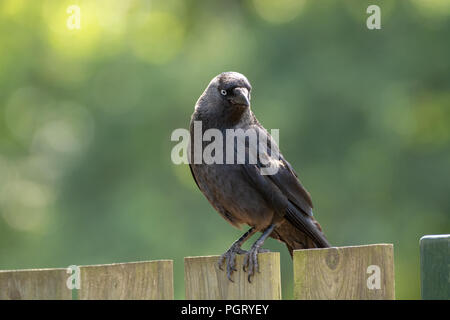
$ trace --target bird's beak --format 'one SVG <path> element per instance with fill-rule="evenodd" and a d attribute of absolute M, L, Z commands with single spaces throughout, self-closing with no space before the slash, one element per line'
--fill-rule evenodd
<path fill-rule="evenodd" d="M 233 104 L 248 106 L 250 106 L 249 96 L 248 91 L 248 89 L 243 87 L 238 87 L 233 89 L 233 97 L 231 100 Z"/>

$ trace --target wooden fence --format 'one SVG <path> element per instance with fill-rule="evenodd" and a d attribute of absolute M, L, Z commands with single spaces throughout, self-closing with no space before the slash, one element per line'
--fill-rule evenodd
<path fill-rule="evenodd" d="M 0 299 L 79 299 L 83 300 L 96 299 L 174 299 L 173 264 L 172 260 L 153 261 L 86 266 L 71 266 L 72 269 L 45 269 L 0 271 Z M 299 250 L 295 251 L 293 263 L 294 273 L 294 299 L 395 299 L 393 246 L 389 244 L 375 244 L 362 246 Z M 275 252 L 258 254 L 261 272 L 255 274 L 250 284 L 247 280 L 247 275 L 239 267 L 233 275 L 234 283 L 228 280 L 224 271 L 218 269 L 217 262 L 218 256 L 198 257 L 188 257 L 184 259 L 185 275 L 185 299 L 281 299 L 280 254 Z M 238 256 L 237 265 L 242 266 L 243 256 Z"/>

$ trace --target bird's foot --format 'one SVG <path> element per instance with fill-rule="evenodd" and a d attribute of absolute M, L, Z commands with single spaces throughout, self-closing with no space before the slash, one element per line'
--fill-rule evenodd
<path fill-rule="evenodd" d="M 258 253 L 271 252 L 267 249 L 264 249 L 257 243 L 256 242 L 246 254 L 244 259 L 243 268 L 244 272 L 248 272 L 248 280 L 251 284 L 251 277 L 255 274 L 255 270 L 259 273 L 260 271 L 258 261 Z"/>
<path fill-rule="evenodd" d="M 236 254 L 247 254 L 247 251 L 241 249 L 239 245 L 237 244 L 233 244 L 225 253 L 221 255 L 218 261 L 218 268 L 223 271 L 222 266 L 224 262 L 226 262 L 226 266 L 227 278 L 232 282 L 234 282 L 231 278 L 233 271 L 237 271 L 236 267 Z"/>

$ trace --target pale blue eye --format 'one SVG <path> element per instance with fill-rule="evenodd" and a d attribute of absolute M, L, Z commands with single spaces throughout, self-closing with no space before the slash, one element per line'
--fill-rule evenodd
<path fill-rule="evenodd" d="M 226 94 L 227 96 L 227 94 L 226 90 L 223 90 L 222 88 L 221 93 L 221 94 L 225 96 Z"/>

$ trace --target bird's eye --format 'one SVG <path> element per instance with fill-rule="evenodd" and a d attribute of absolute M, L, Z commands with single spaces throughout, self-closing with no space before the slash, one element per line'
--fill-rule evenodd
<path fill-rule="evenodd" d="M 227 95 L 227 91 L 223 89 L 219 92 L 224 96 Z"/>

